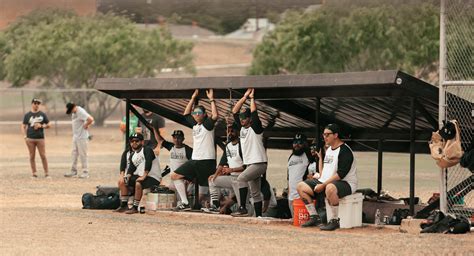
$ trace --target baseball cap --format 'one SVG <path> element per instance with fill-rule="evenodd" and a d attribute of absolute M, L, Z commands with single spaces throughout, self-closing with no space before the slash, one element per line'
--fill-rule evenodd
<path fill-rule="evenodd" d="M 296 133 L 293 139 L 293 143 L 295 144 L 297 143 L 302 144 L 306 142 L 307 141 L 307 137 L 306 135 L 301 133 L 297 133 L 297 135 Z"/>
<path fill-rule="evenodd" d="M 228 123 L 227 128 L 231 128 L 232 130 L 237 131 L 239 130 L 239 128 L 237 124 L 238 123 L 233 122 L 229 124 Z"/>
<path fill-rule="evenodd" d="M 330 124 L 329 124 L 324 128 L 327 129 L 333 132 L 334 133 L 338 133 L 340 138 L 340 133 L 341 131 L 339 125 L 338 125 L 334 123 Z"/>
<path fill-rule="evenodd" d="M 69 115 L 69 113 L 70 115 L 73 109 L 76 105 L 72 102 L 68 102 L 66 105 L 67 110 L 66 113 L 67 114 Z"/>
<path fill-rule="evenodd" d="M 132 134 L 130 137 L 129 135 L 129 140 L 137 139 L 140 140 L 144 140 L 144 138 L 142 134 L 138 133 L 136 133 Z"/>
<path fill-rule="evenodd" d="M 251 116 L 251 112 L 249 108 L 245 108 L 245 110 L 240 112 L 239 114 L 239 118 L 242 119 L 243 119 L 247 118 Z"/>
<path fill-rule="evenodd" d="M 41 100 L 37 98 L 33 98 L 31 102 L 32 103 L 37 103 L 41 104 L 43 102 Z"/>
<path fill-rule="evenodd" d="M 174 130 L 172 134 L 172 137 L 183 137 L 184 139 L 184 134 L 182 130 Z"/>

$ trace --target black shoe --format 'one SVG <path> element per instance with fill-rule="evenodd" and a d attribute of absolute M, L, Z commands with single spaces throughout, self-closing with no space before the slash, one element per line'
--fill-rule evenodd
<path fill-rule="evenodd" d="M 301 227 L 306 228 L 304 227 L 308 227 L 319 226 L 321 223 L 322 225 L 321 219 L 320 217 L 316 215 L 317 216 L 311 217 L 310 218 L 307 222 L 306 222 L 301 225 Z"/>
<path fill-rule="evenodd" d="M 124 213 L 129 214 L 135 214 L 139 212 L 137 208 L 135 207 L 133 207 L 129 209 Z"/>
<path fill-rule="evenodd" d="M 180 204 L 173 210 L 178 211 L 190 211 L 191 209 L 190 205 L 188 204 L 180 203 L 182 204 Z"/>
<path fill-rule="evenodd" d="M 320 230 L 327 231 L 332 231 L 337 229 L 340 228 L 339 219 L 339 218 L 337 219 L 332 219 L 328 222 L 329 223 L 325 225 L 320 228 Z"/>
<path fill-rule="evenodd" d="M 145 212 L 145 207 L 140 207 L 140 211 L 139 209 L 140 214 L 144 214 Z"/>
<path fill-rule="evenodd" d="M 120 206 L 120 207 L 114 210 L 114 212 L 116 212 L 120 213 L 124 212 L 128 210 L 128 207 L 126 206 Z"/>
<path fill-rule="evenodd" d="M 247 209 L 242 206 L 240 206 L 236 212 L 231 214 L 231 216 L 236 217 L 246 217 L 248 216 L 248 212 Z"/>

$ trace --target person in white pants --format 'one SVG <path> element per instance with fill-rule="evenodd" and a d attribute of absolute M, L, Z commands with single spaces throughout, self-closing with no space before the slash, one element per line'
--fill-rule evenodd
<path fill-rule="evenodd" d="M 71 102 L 66 104 L 67 109 L 66 114 L 71 115 L 72 123 L 73 138 L 72 149 L 72 166 L 70 172 L 63 175 L 66 177 L 76 177 L 78 174 L 77 163 L 80 158 L 82 168 L 82 172 L 79 176 L 79 178 L 89 178 L 88 162 L 87 155 L 89 135 L 88 129 L 94 120 L 92 116 L 85 111 L 82 107 L 78 106 Z"/>

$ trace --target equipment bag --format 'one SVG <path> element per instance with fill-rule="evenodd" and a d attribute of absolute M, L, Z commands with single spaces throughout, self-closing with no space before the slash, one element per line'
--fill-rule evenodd
<path fill-rule="evenodd" d="M 436 161 L 437 165 L 442 168 L 446 168 L 451 167 L 459 163 L 463 153 L 461 145 L 460 130 L 458 122 L 455 120 L 450 120 L 452 121 L 445 122 L 444 126 L 437 132 L 433 132 L 431 140 L 429 144 L 431 155 Z"/>
<path fill-rule="evenodd" d="M 114 193 L 112 193 L 108 195 L 98 195 L 96 196 L 91 193 L 87 193 L 83 194 L 82 199 L 83 209 L 115 209 L 119 207 L 120 205 L 120 198 L 118 194 Z"/>

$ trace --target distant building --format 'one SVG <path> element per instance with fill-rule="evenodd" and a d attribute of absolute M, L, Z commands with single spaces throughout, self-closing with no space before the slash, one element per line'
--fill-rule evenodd
<path fill-rule="evenodd" d="M 265 29 L 266 30 L 271 30 L 274 28 L 274 24 L 270 23 L 268 19 L 264 18 L 258 18 L 260 19 L 253 18 L 249 18 L 244 24 L 242 27 L 242 29 L 246 32 L 255 32 L 259 30 Z"/>
<path fill-rule="evenodd" d="M 19 17 L 27 14 L 36 9 L 45 8 L 55 8 L 70 9 L 75 11 L 79 15 L 91 15 L 97 13 L 97 5 L 99 0 L 0 0 L 0 30 L 6 28 L 10 23 L 14 21 Z"/>

